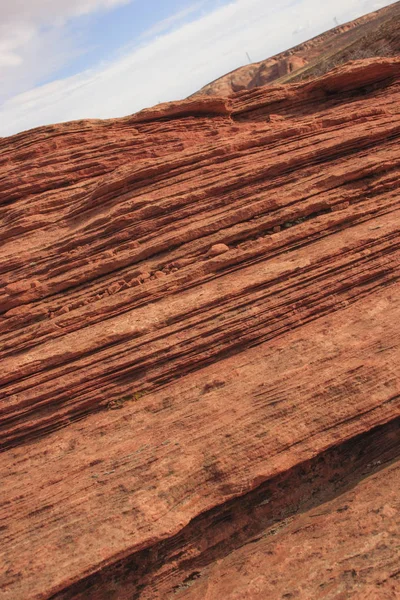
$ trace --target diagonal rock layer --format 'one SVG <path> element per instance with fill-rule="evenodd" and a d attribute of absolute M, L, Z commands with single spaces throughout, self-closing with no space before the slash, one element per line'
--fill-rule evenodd
<path fill-rule="evenodd" d="M 159 106 L 119 120 L 79 121 L 40 128 L 0 140 L 1 287 L 0 292 L 0 471 L 1 599 L 39 599 L 266 598 L 390 597 L 398 583 L 399 546 L 400 286 L 400 58 L 355 61 L 311 82 L 243 91 L 228 98 L 199 97 Z M 335 554 L 340 539 L 342 560 Z"/>

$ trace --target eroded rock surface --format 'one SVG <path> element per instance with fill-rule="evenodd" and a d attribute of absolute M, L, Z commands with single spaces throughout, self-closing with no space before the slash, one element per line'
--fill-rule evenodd
<path fill-rule="evenodd" d="M 399 181 L 400 167 L 400 59 L 358 61 L 308 83 L 255 89 L 224 98 L 200 98 L 159 106 L 119 120 L 75 122 L 40 128 L 0 140 L 1 287 L 0 515 L 1 555 L 0 597 L 6 600 L 29 599 L 282 598 L 389 598 L 399 582 L 399 540 L 400 290 Z M 336 550 L 343 546 L 343 565 Z"/>

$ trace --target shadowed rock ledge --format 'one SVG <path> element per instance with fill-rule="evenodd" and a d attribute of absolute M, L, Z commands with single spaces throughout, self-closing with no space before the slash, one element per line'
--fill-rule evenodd
<path fill-rule="evenodd" d="M 0 599 L 149 599 L 393 598 L 399 586 L 400 320 L 400 58 L 356 61 L 306 83 L 259 88 L 224 98 L 196 98 L 155 107 L 122 119 L 78 121 L 39 128 L 0 140 L 1 287 L 0 292 L 0 479 Z"/>

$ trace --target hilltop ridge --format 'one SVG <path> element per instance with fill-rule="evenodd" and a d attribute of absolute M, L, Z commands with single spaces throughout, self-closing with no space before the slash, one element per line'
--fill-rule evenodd
<path fill-rule="evenodd" d="M 400 55 L 400 1 L 363 16 L 353 21 L 338 26 L 301 44 L 267 59 L 241 67 L 211 82 L 193 95 L 228 96 L 235 92 L 252 89 L 265 85 L 296 82 L 320 76 L 336 67 L 353 60 L 375 57 L 392 57 Z"/>

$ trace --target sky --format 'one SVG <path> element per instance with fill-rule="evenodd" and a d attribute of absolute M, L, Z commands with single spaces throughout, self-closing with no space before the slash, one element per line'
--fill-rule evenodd
<path fill-rule="evenodd" d="M 335 26 L 335 18 L 340 24 L 392 3 L 384 0 L 337 0 L 333 3 L 319 0 L 184 0 L 0 0 L 0 136 L 6 136 L 42 125 L 84 118 L 105 118 L 125 116 L 161 102 L 185 98 L 213 80 L 236 68 L 249 63 L 247 54 L 254 63 L 298 44 Z"/>

